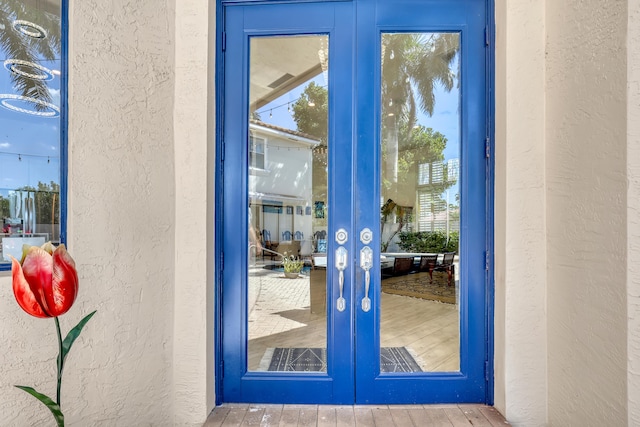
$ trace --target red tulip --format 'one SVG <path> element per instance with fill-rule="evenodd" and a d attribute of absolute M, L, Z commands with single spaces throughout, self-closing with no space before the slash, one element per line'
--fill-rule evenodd
<path fill-rule="evenodd" d="M 55 250 L 51 244 L 47 243 L 41 247 L 33 246 L 25 248 L 21 262 L 12 257 L 12 267 L 13 289 L 17 302 L 24 311 L 33 316 L 42 318 L 59 316 L 67 312 L 73 304 L 76 298 L 78 290 L 78 277 L 74 262 L 63 244 L 59 245 Z"/>

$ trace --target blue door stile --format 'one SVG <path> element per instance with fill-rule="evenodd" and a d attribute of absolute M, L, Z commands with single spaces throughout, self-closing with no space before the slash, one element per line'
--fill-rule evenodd
<path fill-rule="evenodd" d="M 401 0 L 390 2 L 375 0 L 365 0 L 358 3 L 357 64 L 375 64 L 357 67 L 357 149 L 356 190 L 357 194 L 356 211 L 357 230 L 367 227 L 375 230 L 379 223 L 380 201 L 380 154 L 371 141 L 379 141 L 380 117 L 380 40 L 382 32 L 459 32 L 461 41 L 461 85 L 463 95 L 461 101 L 461 205 L 465 207 L 461 213 L 461 275 L 467 278 L 467 293 L 460 294 L 460 372 L 451 373 L 395 374 L 380 374 L 378 366 L 380 343 L 380 302 L 378 298 L 371 312 L 365 313 L 356 305 L 356 403 L 368 404 L 485 402 L 487 382 L 485 378 L 485 280 L 484 257 L 486 245 L 486 218 L 484 137 L 486 133 L 485 52 L 484 39 L 485 17 L 485 3 L 476 1 L 433 2 L 414 0 Z M 363 272 L 358 269 L 356 292 L 356 301 L 364 297 Z M 371 246 L 380 249 L 379 234 Z M 374 288 L 374 294 L 380 293 L 378 280 Z M 379 259 L 377 249 L 375 259 Z"/>
<path fill-rule="evenodd" d="M 224 176 L 224 222 L 222 242 L 225 258 L 222 285 L 222 354 L 224 361 L 222 385 L 223 401 L 229 402 L 302 403 L 352 403 L 354 398 L 354 362 L 353 345 L 354 323 L 350 310 L 338 313 L 334 304 L 327 304 L 328 318 L 327 373 L 283 373 L 247 371 L 247 348 L 246 271 L 247 247 L 241 242 L 247 242 L 247 219 L 237 212 L 247 212 L 247 122 L 249 38 L 254 36 L 316 34 L 328 34 L 331 59 L 329 66 L 329 108 L 331 113 L 329 120 L 329 138 L 332 144 L 329 179 L 329 206 L 341 206 L 330 214 L 329 230 L 352 229 L 351 179 L 336 178 L 335 170 L 350 176 L 352 153 L 352 90 L 352 48 L 353 4 L 349 2 L 332 2 L 326 4 L 314 3 L 229 6 L 225 8 L 225 28 L 226 32 L 224 128 L 225 162 L 227 172 Z M 332 257 L 328 256 L 327 272 L 329 301 L 334 300 L 338 285 Z M 334 241 L 328 238 L 328 253 L 333 253 Z M 345 282 L 349 283 L 353 268 L 347 268 Z M 352 295 L 346 293 L 347 305 L 352 303 Z"/>

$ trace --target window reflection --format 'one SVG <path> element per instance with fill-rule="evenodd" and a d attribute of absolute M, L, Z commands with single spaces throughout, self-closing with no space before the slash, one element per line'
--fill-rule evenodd
<path fill-rule="evenodd" d="M 396 351 L 405 359 L 415 361 L 403 368 L 405 372 L 438 371 L 459 371 L 459 304 L 460 286 L 458 249 L 459 231 L 459 190 L 458 179 L 460 143 L 460 91 L 458 85 L 459 53 L 459 35 L 455 33 L 383 33 L 381 39 L 381 165 L 381 222 L 381 350 L 380 369 L 385 373 L 385 365 Z"/>
<path fill-rule="evenodd" d="M 250 47 L 250 87 L 248 151 L 248 189 L 250 252 L 248 263 L 248 369 L 252 371 L 327 372 L 326 350 L 327 344 L 326 299 L 327 234 L 328 224 L 327 200 L 328 110 L 328 37 L 324 35 L 252 37 Z"/>
<path fill-rule="evenodd" d="M 0 60 L 3 65 L 0 71 L 0 268 L 9 268 L 11 255 L 20 258 L 23 243 L 40 244 L 48 240 L 60 242 L 60 162 L 61 30 L 61 5 L 59 0 L 0 0 Z"/>

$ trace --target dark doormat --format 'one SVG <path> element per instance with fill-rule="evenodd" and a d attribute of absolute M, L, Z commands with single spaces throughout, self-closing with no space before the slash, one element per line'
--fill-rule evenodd
<path fill-rule="evenodd" d="M 266 349 L 265 358 L 269 362 L 268 371 L 309 372 L 326 372 L 327 368 L 326 357 L 326 349 L 322 348 L 277 348 L 273 349 Z M 423 372 L 412 356 L 405 347 L 383 347 L 380 352 L 381 356 L 381 372 Z"/>

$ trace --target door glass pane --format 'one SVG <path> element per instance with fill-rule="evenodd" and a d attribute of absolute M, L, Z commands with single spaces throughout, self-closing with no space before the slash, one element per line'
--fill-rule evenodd
<path fill-rule="evenodd" d="M 253 37 L 250 44 L 249 133 L 247 140 L 248 166 L 249 244 L 251 249 L 248 264 L 248 369 L 254 371 L 327 371 L 326 362 L 327 323 L 326 317 L 327 187 L 327 129 L 328 37 L 324 35 Z"/>
<path fill-rule="evenodd" d="M 460 134 L 459 34 L 455 33 L 383 33 L 381 39 L 381 195 L 381 371 L 398 370 L 411 372 L 430 371 L 459 371 L 460 350 L 459 293 L 460 286 L 458 249 L 460 208 L 459 171 Z"/>

